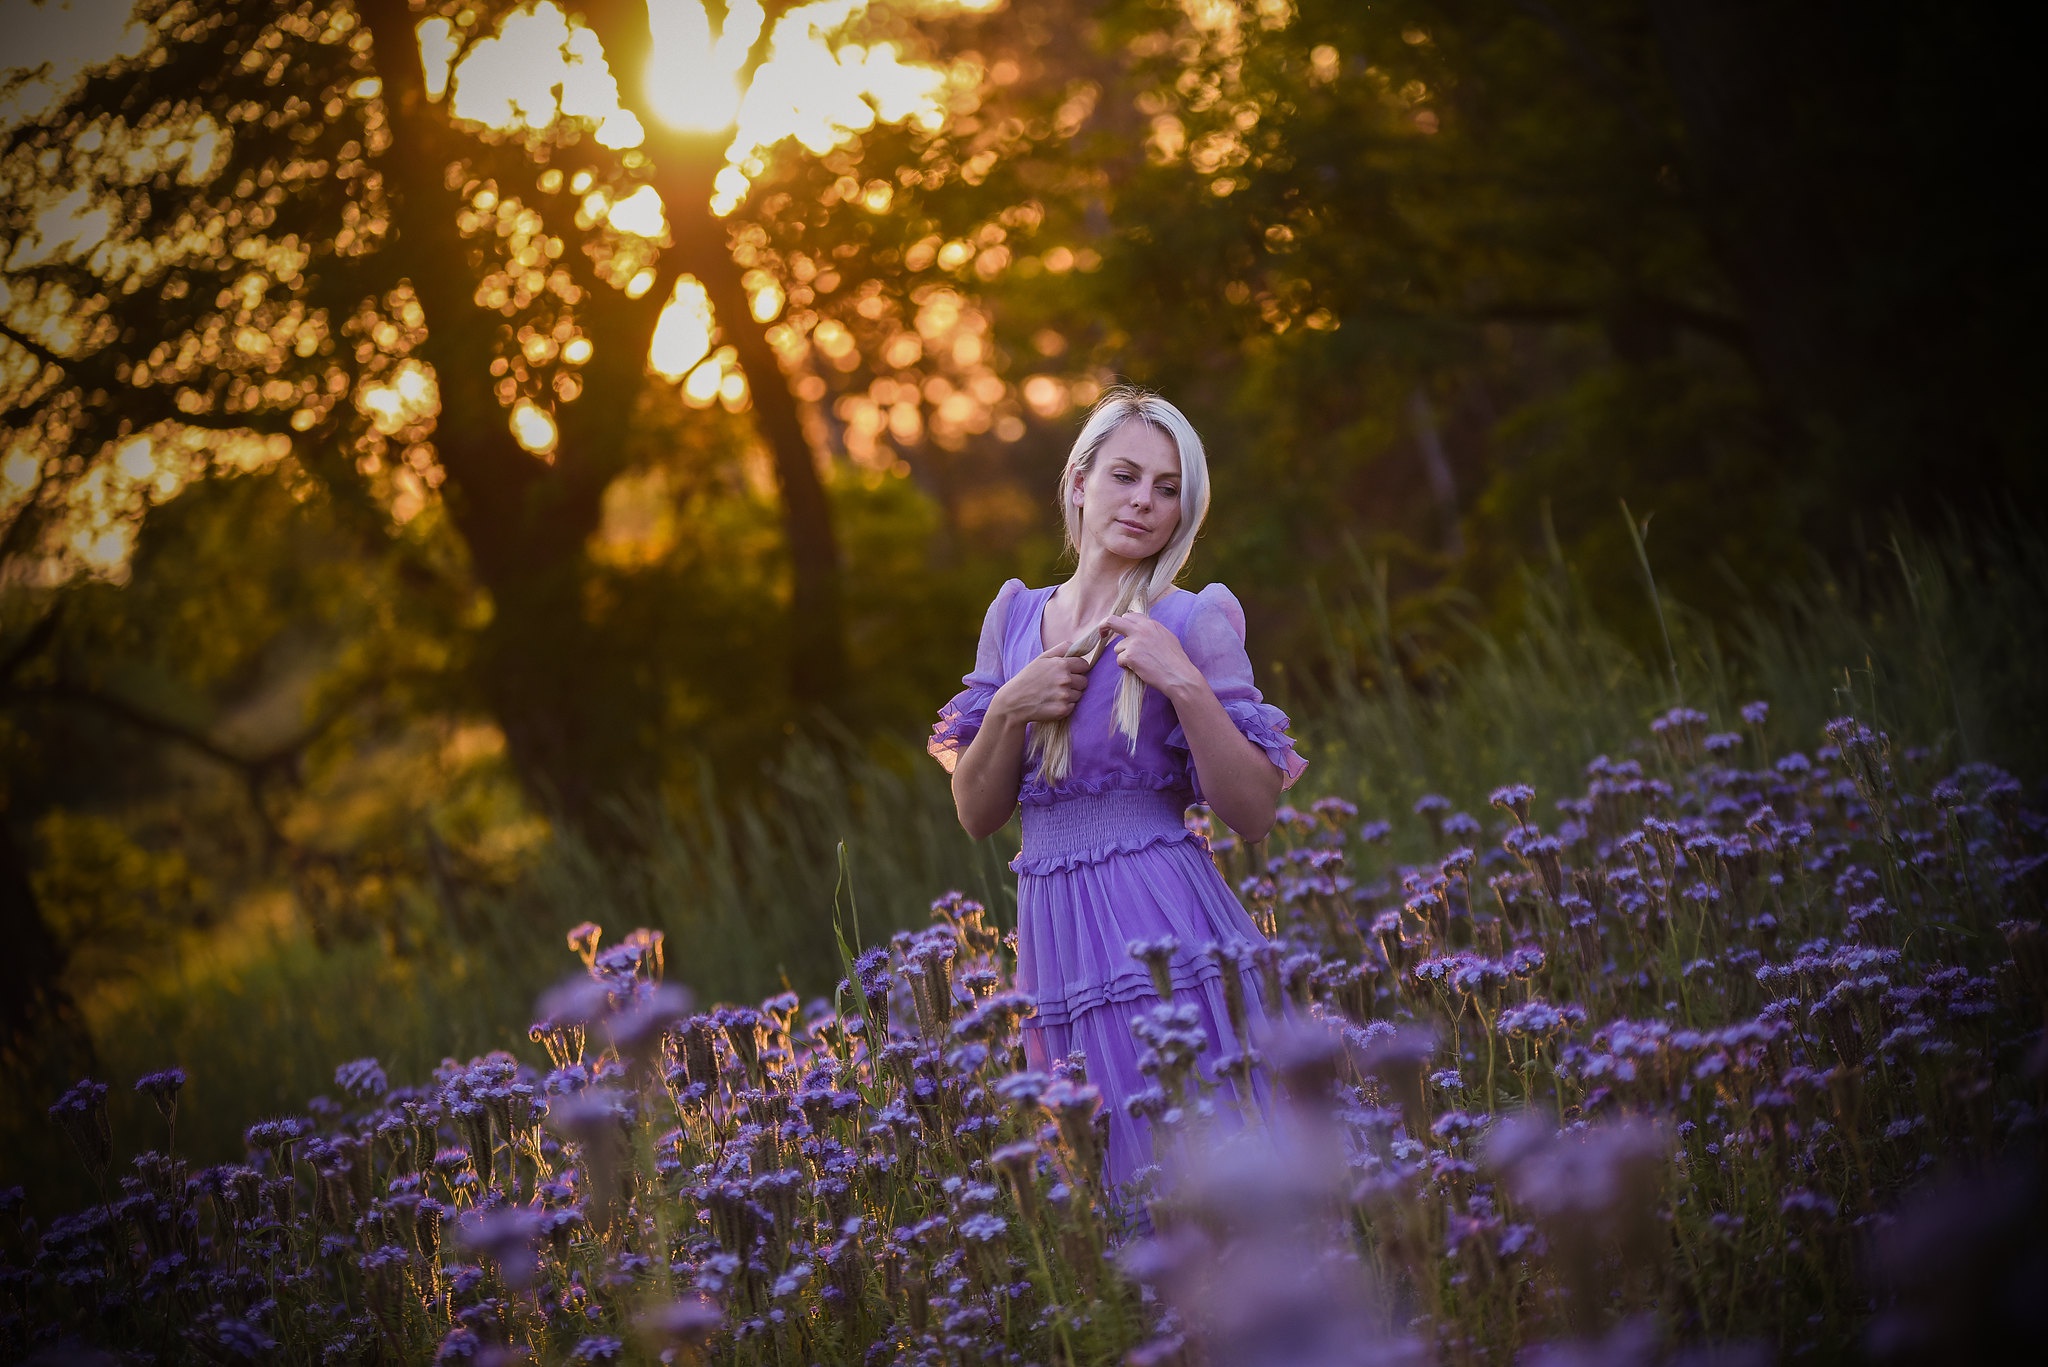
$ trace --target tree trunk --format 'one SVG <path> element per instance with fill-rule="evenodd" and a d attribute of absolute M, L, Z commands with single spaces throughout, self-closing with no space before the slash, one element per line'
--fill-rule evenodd
<path fill-rule="evenodd" d="M 522 780 L 543 806 L 610 845 L 623 834 L 609 818 L 612 797 L 642 794 L 658 777 L 654 742 L 661 701 L 636 647 L 592 617 L 586 544 L 600 523 L 603 491 L 622 466 L 630 417 L 645 386 L 651 336 L 678 274 L 688 271 L 705 283 L 721 330 L 748 376 L 758 428 L 774 459 L 793 574 L 791 684 L 799 704 L 832 708 L 842 693 L 845 669 L 838 557 L 830 510 L 796 402 L 762 326 L 754 321 L 724 223 L 709 212 L 712 179 L 723 163 L 723 140 L 660 133 L 651 112 L 643 112 L 671 234 L 656 285 L 637 300 L 600 285 L 575 307 L 579 326 L 596 346 L 577 401 L 554 405 L 560 440 L 551 462 L 525 452 L 512 438 L 488 368 L 500 348 L 501 316 L 475 306 L 468 245 L 457 232 L 445 168 L 464 160 L 519 194 L 538 169 L 516 145 L 489 146 L 457 132 L 426 97 L 408 0 L 360 0 L 377 49 L 394 142 L 378 162 L 390 193 L 394 233 L 385 256 L 415 290 L 428 321 L 419 353 L 434 368 L 442 402 L 433 440 L 446 476 L 442 496 L 494 609 L 475 663 L 477 686 L 499 722 Z M 619 0 L 592 13 L 610 52 L 646 51 L 646 15 L 640 0 Z"/>
<path fill-rule="evenodd" d="M 728 225 L 710 211 L 714 179 L 724 164 L 729 133 L 686 133 L 667 128 L 647 102 L 639 68 L 653 48 L 645 0 L 580 0 L 577 8 L 599 38 L 617 82 L 620 101 L 642 122 L 655 163 L 655 180 L 673 240 L 670 256 L 705 286 L 722 339 L 734 347 L 749 386 L 757 431 L 769 450 L 775 470 L 792 575 L 789 675 L 792 697 L 801 707 L 836 712 L 842 707 L 847 670 L 839 551 L 829 504 L 796 399 L 763 324 L 754 319 L 740 269 L 732 256 Z M 764 55 L 772 24 L 760 34 L 748 71 Z"/>
<path fill-rule="evenodd" d="M 0 939 L 8 948 L 0 957 L 0 1064 L 15 1073 L 38 1071 L 41 1064 L 54 1073 L 89 1071 L 94 1067 L 94 1048 L 86 1024 L 63 980 L 68 955 L 44 919 L 30 879 L 28 867 L 4 812 L 0 812 Z M 52 1078 L 59 1087 L 66 1081 Z"/>
<path fill-rule="evenodd" d="M 364 0 L 364 12 L 380 52 L 396 56 L 379 62 L 395 141 L 379 164 L 387 178 L 395 229 L 387 257 L 418 295 L 428 326 L 418 352 L 434 369 L 441 402 L 433 440 L 444 472 L 443 498 L 493 608 L 474 663 L 475 685 L 505 733 L 512 763 L 540 806 L 607 846 L 624 834 L 610 818 L 611 798 L 643 794 L 657 777 L 651 735 L 659 710 L 630 642 L 620 641 L 588 612 L 586 545 L 601 519 L 603 489 L 622 466 L 626 429 L 645 376 L 645 357 L 662 298 L 627 299 L 615 291 L 596 292 L 578 313 L 599 348 L 581 374 L 587 388 L 577 402 L 558 406 L 559 446 L 549 461 L 523 450 L 513 438 L 489 372 L 503 318 L 475 306 L 474 273 L 453 219 L 457 203 L 443 181 L 444 168 L 461 158 L 488 164 L 505 151 L 483 147 L 456 133 L 426 98 L 406 0 Z M 536 171 L 522 151 L 508 175 Z"/>
<path fill-rule="evenodd" d="M 796 398 L 763 326 L 754 319 L 740 270 L 724 240 L 724 226 L 711 216 L 706 199 L 700 212 L 706 223 L 694 227 L 713 230 L 719 239 L 686 257 L 686 264 L 706 286 L 722 338 L 734 346 L 748 381 L 758 430 L 772 453 L 792 570 L 791 641 L 788 664 L 792 695 L 799 705 L 841 712 L 846 670 L 839 555 L 831 514 L 813 450 L 804 431 Z"/>

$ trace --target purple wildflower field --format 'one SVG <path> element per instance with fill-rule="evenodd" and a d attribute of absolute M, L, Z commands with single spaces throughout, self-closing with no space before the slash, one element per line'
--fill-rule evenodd
<path fill-rule="evenodd" d="M 1582 791 L 1557 796 L 1510 782 L 1475 814 L 1437 796 L 1370 819 L 1336 796 L 1290 810 L 1256 850 L 1215 831 L 1213 851 L 1272 941 L 1226 969 L 1237 1049 L 1201 1059 L 1186 1010 L 1167 1000 L 1140 1021 L 1157 1164 L 1126 1192 L 1103 1188 L 1103 1101 L 1079 1056 L 1043 1074 L 1024 1069 L 1009 946 L 976 902 L 944 895 L 928 929 L 857 951 L 834 998 L 700 1009 L 666 974 L 661 935 L 570 931 L 582 970 L 543 1000 L 527 1042 L 414 1079 L 391 1079 L 369 1058 L 340 1065 L 331 1098 L 249 1125 L 245 1161 L 197 1170 L 176 1154 L 179 1072 L 126 1081 L 158 1103 L 164 1148 L 122 1160 L 111 1151 L 103 1082 L 81 1081 L 53 1109 L 105 1199 L 40 1223 L 15 1189 L 0 1215 L 5 1357 L 174 1362 L 1546 1363 L 1982 1360 L 2039 1321 L 2047 1256 L 2039 1166 L 2048 949 L 2042 923 L 2048 825 L 1996 767 L 1945 769 L 1848 717 L 1789 749 L 1758 702 L 1727 732 L 1686 708 L 1666 713 L 1628 757 L 1592 759 Z M 1425 825 L 1436 857 L 1408 865 L 1387 854 L 1390 820 Z M 1280 1023 L 1246 1039 L 1243 1000 L 1255 991 Z M 1134 944 L 1147 963 L 1211 948 Z"/>

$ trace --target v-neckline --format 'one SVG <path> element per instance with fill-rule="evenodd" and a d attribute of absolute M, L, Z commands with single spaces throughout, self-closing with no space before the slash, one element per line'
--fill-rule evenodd
<path fill-rule="evenodd" d="M 1039 594 L 1037 618 L 1034 624 L 1034 639 L 1038 642 L 1035 654 L 1041 655 L 1052 647 L 1044 639 L 1046 614 L 1051 598 L 1056 594 L 1059 584 L 1053 584 Z"/>
<path fill-rule="evenodd" d="M 1034 654 L 1042 654 L 1051 648 L 1051 643 L 1044 640 L 1046 612 L 1051 600 L 1061 585 L 1056 583 L 1040 591 L 1037 607 L 1037 618 L 1034 624 L 1034 638 L 1039 646 Z M 1174 594 L 1192 592 L 1175 585 L 1158 602 L 1167 602 Z"/>

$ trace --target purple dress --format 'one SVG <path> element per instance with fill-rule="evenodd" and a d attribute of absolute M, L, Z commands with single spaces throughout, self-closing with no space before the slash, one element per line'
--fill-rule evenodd
<path fill-rule="evenodd" d="M 1126 950 L 1131 940 L 1173 936 L 1182 946 L 1169 968 L 1177 1000 L 1200 1006 L 1209 1038 L 1204 1064 L 1232 1047 L 1218 966 L 1200 952 L 1210 940 L 1263 943 L 1263 936 L 1217 870 L 1205 839 L 1185 826 L 1186 807 L 1204 796 L 1182 728 L 1170 702 L 1156 690 L 1146 690 L 1135 752 L 1112 730 L 1111 711 L 1120 669 L 1105 648 L 1071 717 L 1072 761 L 1067 779 L 1049 788 L 1035 756 L 1027 757 L 1020 790 L 1022 846 L 1018 859 L 1018 986 L 1038 1002 L 1023 1034 L 1028 1061 L 1041 1070 L 1076 1049 L 1086 1054 L 1088 1079 L 1100 1089 L 1111 1111 L 1107 1177 L 1119 1184 L 1152 1159 L 1144 1123 L 1127 1115 L 1122 1101 L 1145 1087 L 1130 1021 L 1157 1000 L 1149 974 Z M 1305 766 L 1286 731 L 1288 717 L 1260 698 L 1245 647 L 1243 609 L 1225 585 L 1168 594 L 1150 614 L 1174 632 L 1241 732 L 1265 751 L 1292 785 Z M 996 690 L 1043 651 L 1040 623 L 1053 587 L 1030 589 L 1014 578 L 1004 583 L 984 618 L 974 670 L 962 679 L 966 687 L 942 707 L 927 749 L 949 770 L 978 732 Z M 1256 984 L 1247 979 L 1247 999 L 1254 1022 L 1261 1021 Z"/>

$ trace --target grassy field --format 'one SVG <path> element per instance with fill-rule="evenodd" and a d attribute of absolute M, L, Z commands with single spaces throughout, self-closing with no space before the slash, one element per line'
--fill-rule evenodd
<path fill-rule="evenodd" d="M 1012 921 L 1014 829 L 971 843 L 954 823 L 945 775 L 913 745 L 795 749 L 781 764 L 772 799 L 722 813 L 712 792 L 688 814 L 641 812 L 642 858 L 612 862 L 562 839 L 545 845 L 513 886 L 418 900 L 414 937 L 399 954 L 378 937 L 321 948 L 281 894 L 234 909 L 225 929 L 186 942 L 158 972 L 100 991 L 88 1004 L 102 1077 L 126 1080 L 175 1063 L 193 1078 L 181 1143 L 202 1161 L 236 1156 L 249 1118 L 293 1110 L 330 1088 L 336 1060 L 376 1055 L 395 1076 L 421 1077 L 442 1059 L 523 1044 L 536 998 L 561 975 L 560 936 L 585 919 L 616 933 L 641 925 L 666 932 L 671 976 L 709 999 L 755 999 L 788 986 L 809 997 L 841 974 L 829 928 L 839 842 L 845 841 L 868 940 L 924 921 L 930 899 L 951 888 L 982 900 L 996 925 Z M 1577 790 L 1588 758 L 1641 747 L 1648 719 L 1682 701 L 1729 725 L 1741 701 L 1769 698 L 1777 734 L 1813 739 L 1825 719 L 1851 711 L 1951 763 L 1994 759 L 2036 787 L 2048 769 L 2047 651 L 2036 625 L 2048 620 L 2048 544 L 2030 534 L 1954 534 L 1942 541 L 1879 545 L 1854 577 L 1820 576 L 1741 610 L 1735 627 L 1715 631 L 1683 604 L 1660 604 L 1668 632 L 1640 654 L 1587 616 L 1567 574 L 1553 567 L 1527 576 L 1518 624 L 1497 632 L 1438 618 L 1427 640 L 1392 629 L 1369 566 L 1328 598 L 1331 651 L 1355 664 L 1333 687 L 1290 674 L 1278 685 L 1311 766 L 1291 797 L 1299 807 L 1333 795 L 1395 822 L 1394 854 L 1425 857 L 1427 828 L 1401 818 L 1425 792 L 1479 812 L 1499 782 L 1528 781 L 1547 794 Z M 53 1196 L 83 1192 L 41 1106 L 16 1094 L 5 1102 L 0 1185 L 34 1174 Z M 119 1086 L 112 1119 L 124 1142 L 143 1142 L 156 1118 Z"/>
<path fill-rule="evenodd" d="M 1432 671 L 1373 607 L 1330 614 L 1332 644 L 1363 656 L 1362 679 L 1297 703 L 1318 766 L 1263 847 L 1217 836 L 1216 856 L 1272 939 L 1252 947 L 1134 944 L 1168 1002 L 1131 1008 L 1156 1165 L 1122 1188 L 1105 1177 L 1102 1098 L 1081 1058 L 1024 1066 L 995 846 L 973 847 L 950 826 L 944 784 L 925 766 L 793 756 L 777 801 L 711 823 L 645 813 L 642 857 L 622 865 L 558 844 L 505 894 L 443 896 L 449 924 L 402 957 L 363 944 L 316 951 L 282 905 L 258 906 L 168 973 L 93 1002 L 107 1084 L 79 1083 L 53 1109 L 73 1154 L 43 1140 L 32 1204 L 73 1213 L 18 1230 L 1 1268 L 0 1352 L 63 1336 L 170 1357 L 301 1361 L 462 1360 L 508 1351 L 543 1362 L 1500 1363 L 1542 1343 L 1563 1359 L 1650 1366 L 1702 1341 L 1821 1361 L 1943 1344 L 1976 1361 L 2012 1332 L 2040 1252 L 2039 1175 L 2008 1164 L 2040 1141 L 2040 1024 L 2048 996 L 2038 714 L 2031 698 L 2045 562 L 2031 541 L 1897 554 L 1891 581 L 1820 585 L 1756 615 L 1724 646 L 1671 604 L 1647 662 L 1579 615 L 1567 581 L 1530 581 L 1522 629 Z M 1225 1051 L 1200 1067 L 1200 1016 L 1174 994 L 1206 957 Z M 761 1000 L 706 1010 L 675 982 Z"/>

